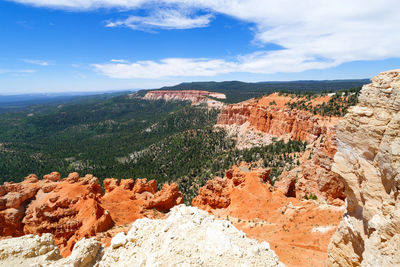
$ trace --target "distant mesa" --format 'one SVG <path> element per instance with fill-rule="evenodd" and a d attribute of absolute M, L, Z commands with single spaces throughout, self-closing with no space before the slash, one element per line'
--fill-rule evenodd
<path fill-rule="evenodd" d="M 172 101 L 176 100 L 185 101 L 190 101 L 194 105 L 206 104 L 209 108 L 221 108 L 223 105 L 223 103 L 215 99 L 219 99 L 221 100 L 226 99 L 226 95 L 222 93 L 212 92 L 197 90 L 183 90 L 177 91 L 173 90 L 169 91 L 161 90 L 157 90 L 153 91 L 147 92 L 143 99 L 152 100 L 158 100 L 163 99 L 166 101 Z"/>

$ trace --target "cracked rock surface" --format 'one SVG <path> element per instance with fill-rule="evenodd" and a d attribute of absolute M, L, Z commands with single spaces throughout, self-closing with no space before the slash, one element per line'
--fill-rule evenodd
<path fill-rule="evenodd" d="M 340 175 L 345 186 L 345 191 L 347 198 L 347 211 L 329 245 L 329 266 L 400 266 L 400 204 L 399 200 L 400 180 L 400 69 L 381 73 L 372 79 L 372 83 L 364 86 L 359 97 L 359 104 L 351 108 L 349 112 L 339 124 L 337 132 L 338 150 L 334 158 L 333 171 Z"/>

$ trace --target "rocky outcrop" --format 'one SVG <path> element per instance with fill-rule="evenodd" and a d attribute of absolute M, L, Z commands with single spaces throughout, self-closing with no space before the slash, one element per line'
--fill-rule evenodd
<path fill-rule="evenodd" d="M 242 187 L 251 179 L 256 175 L 258 182 L 261 186 L 265 185 L 269 190 L 273 188 L 269 183 L 265 184 L 269 178 L 270 169 L 253 169 L 251 173 L 250 173 L 249 165 L 243 162 L 241 165 L 232 167 L 232 169 L 225 171 L 225 178 L 216 177 L 213 179 L 207 181 L 205 186 L 199 189 L 199 195 L 192 200 L 192 205 L 208 211 L 215 209 L 228 208 L 231 203 L 231 192 L 237 187 Z"/>
<path fill-rule="evenodd" d="M 153 209 L 163 212 L 167 212 L 174 206 L 183 203 L 182 195 L 176 183 L 168 184 L 164 184 L 160 191 L 157 190 L 157 183 L 155 180 L 147 181 L 147 179 L 138 179 L 135 181 L 132 179 L 121 180 L 120 182 L 116 178 L 112 179 L 104 179 L 105 194 L 101 201 L 101 205 L 110 212 L 112 219 L 119 225 L 133 222 L 135 220 L 144 216 L 148 210 Z"/>
<path fill-rule="evenodd" d="M 40 189 L 36 194 L 34 199 L 29 203 L 23 219 L 24 229 L 24 233 L 29 234 L 36 234 L 51 233 L 55 236 L 56 242 L 63 256 L 68 255 L 71 251 L 76 242 L 85 237 L 93 236 L 98 232 L 104 231 L 112 227 L 114 223 L 108 211 L 101 207 L 99 202 L 102 196 L 102 190 L 98 182 L 97 178 L 90 175 L 80 178 L 76 175 L 72 174 L 65 179 L 61 180 L 58 173 L 58 179 L 49 179 L 50 183 Z M 43 179 L 48 179 L 48 174 Z"/>
<path fill-rule="evenodd" d="M 359 104 L 351 109 L 338 126 L 337 138 L 338 142 L 338 150 L 334 159 L 333 170 L 341 176 L 345 186 L 345 191 L 347 198 L 347 211 L 334 236 L 329 247 L 329 266 L 400 266 L 400 203 L 399 199 L 400 181 L 400 70 L 395 70 L 382 73 L 372 79 L 372 83 L 364 86 L 359 97 Z"/>
<path fill-rule="evenodd" d="M 4 183 L 0 188 L 0 236 L 19 236 L 24 234 L 22 220 L 25 215 L 26 207 L 28 205 L 29 201 L 33 199 L 40 188 L 48 182 L 48 180 L 43 180 L 39 182 L 38 177 L 32 174 L 27 176 L 23 182 L 17 184 L 11 183 Z"/>
<path fill-rule="evenodd" d="M 114 237 L 110 247 L 106 249 L 98 266 L 113 266 L 117 265 L 130 266 L 175 266 L 179 265 L 192 266 L 206 265 L 211 266 L 239 266 L 245 264 L 255 266 L 281 266 L 277 256 L 270 248 L 269 244 L 265 242 L 261 243 L 247 238 L 244 233 L 235 228 L 230 222 L 217 220 L 205 212 L 193 207 L 187 207 L 183 204 L 173 208 L 165 220 L 150 220 L 145 218 L 135 221 L 127 234 L 121 233 Z"/>
<path fill-rule="evenodd" d="M 343 214 L 343 208 L 322 203 L 317 200 L 302 200 L 285 196 L 282 192 L 271 185 L 269 179 L 270 170 L 261 168 L 251 169 L 249 165 L 243 163 L 227 171 L 224 178 L 217 178 L 207 181 L 206 185 L 199 190 L 199 195 L 193 199 L 193 205 L 209 212 L 220 218 L 231 221 L 239 229 L 243 231 L 250 237 L 269 242 L 278 255 L 281 261 L 288 266 L 320 266 L 326 261 L 328 243 L 338 224 Z"/>
<path fill-rule="evenodd" d="M 235 228 L 228 220 L 218 220 L 197 208 L 180 205 L 173 208 L 165 220 L 152 220 L 145 218 L 136 220 L 127 234 L 120 232 L 112 239 L 110 248 L 101 248 L 99 243 L 94 239 L 82 239 L 75 246 L 70 256 L 66 258 L 61 258 L 51 234 L 45 234 L 40 237 L 31 235 L 15 238 L 0 241 L 0 266 L 75 266 L 79 267 L 90 266 L 196 266 L 204 265 L 209 266 L 240 266 L 244 265 L 259 266 L 284 266 L 266 241 L 260 243 L 255 240 L 247 238 L 243 232 Z"/>
<path fill-rule="evenodd" d="M 209 98 L 210 97 L 217 99 L 226 99 L 225 94 L 221 93 L 212 92 L 196 90 L 173 90 L 169 91 L 157 90 L 155 91 L 151 91 L 145 94 L 144 99 L 151 100 L 158 100 L 163 99 L 167 101 L 177 100 L 184 101 L 188 101 L 192 102 L 192 105 L 207 104 L 209 107 L 220 108 L 224 105 L 222 102 Z"/>
<path fill-rule="evenodd" d="M 85 267 L 92 266 L 95 264 L 100 245 L 94 238 L 88 239 L 84 238 L 77 242 L 71 255 L 66 258 L 62 258 L 58 248 L 55 243 L 53 235 L 47 233 L 41 236 L 33 235 L 26 235 L 21 237 L 6 239 L 0 241 L 0 266 L 7 266 L 66 266 Z"/>
<path fill-rule="evenodd" d="M 167 212 L 170 208 L 183 202 L 182 196 L 176 184 L 165 184 L 159 192 L 157 188 L 157 183 L 153 180 L 139 179 L 135 181 L 131 179 L 120 180 L 114 179 L 105 179 L 104 184 L 106 193 L 104 197 L 97 178 L 92 175 L 87 175 L 81 178 L 78 173 L 71 173 L 67 178 L 61 179 L 60 173 L 54 172 L 40 180 L 34 175 L 29 175 L 22 183 L 6 183 L 0 187 L 0 236 L 20 236 L 26 234 L 39 234 L 52 233 L 63 257 L 69 255 L 77 241 L 85 237 L 95 236 L 97 233 L 105 231 L 116 225 L 123 225 L 146 216 L 151 216 L 153 210 Z"/>
<path fill-rule="evenodd" d="M 299 199 L 304 199 L 312 197 L 316 197 L 320 200 L 326 201 L 330 204 L 339 205 L 337 206 L 344 205 L 345 194 L 344 193 L 344 186 L 340 179 L 340 176 L 332 171 L 333 158 L 336 152 L 336 127 L 328 127 L 326 135 L 323 135 L 310 145 L 312 147 L 304 154 L 300 165 L 292 170 L 283 172 L 280 176 L 279 182 L 275 183 L 275 187 L 283 192 L 288 197 L 295 197 Z"/>

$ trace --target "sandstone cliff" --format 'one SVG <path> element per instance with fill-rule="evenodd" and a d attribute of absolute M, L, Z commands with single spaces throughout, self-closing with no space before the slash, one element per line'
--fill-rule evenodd
<path fill-rule="evenodd" d="M 327 248 L 330 239 L 342 217 L 344 208 L 325 204 L 312 200 L 302 200 L 285 196 L 280 190 L 275 190 L 269 182 L 270 169 L 250 169 L 248 165 L 242 164 L 227 171 L 224 178 L 217 178 L 207 181 L 206 185 L 199 190 L 199 195 L 194 199 L 192 204 L 213 214 L 218 217 L 232 221 L 235 226 L 246 233 L 250 237 L 269 242 L 278 255 L 281 261 L 288 266 L 322 266 L 327 258 Z"/>
<path fill-rule="evenodd" d="M 114 225 L 121 225 L 132 222 L 137 219 L 146 216 L 152 215 L 151 209 L 165 212 L 174 206 L 184 202 L 176 184 L 164 185 L 161 191 L 157 191 L 157 184 L 154 180 L 149 182 L 145 179 L 127 179 L 120 182 L 116 179 L 105 179 L 106 194 L 102 196 L 102 191 L 97 178 L 90 175 L 80 178 L 78 173 L 71 173 L 67 178 L 61 179 L 60 173 L 54 172 L 40 180 L 34 175 L 27 176 L 22 183 L 6 183 L 0 187 L 0 236 L 20 236 L 24 234 L 35 234 L 52 233 L 63 256 L 69 255 L 76 242 L 84 237 L 94 236 L 99 232 L 106 231 Z"/>
<path fill-rule="evenodd" d="M 351 109 L 339 124 L 337 136 L 338 142 L 338 151 L 335 156 L 333 170 L 340 174 L 345 185 L 347 200 L 347 211 L 334 236 L 329 247 L 329 266 L 400 266 L 400 203 L 399 199 L 400 181 L 400 70 L 395 70 L 382 73 L 372 79 L 372 83 L 364 86 L 359 97 L 359 104 Z"/>
<path fill-rule="evenodd" d="M 279 96 L 277 93 L 258 99 L 253 99 L 243 102 L 226 106 L 221 112 L 218 118 L 217 126 L 224 127 L 233 135 L 241 135 L 241 131 L 254 131 L 259 134 L 286 140 L 289 139 L 306 141 L 310 143 L 314 142 L 320 136 L 326 134 L 328 127 L 336 124 L 338 118 L 315 116 L 311 113 L 307 111 L 295 109 L 290 109 L 284 105 L 290 101 L 290 97 Z M 246 142 L 251 140 L 241 141 L 239 137 L 238 143 L 243 147 L 247 147 Z M 265 139 L 261 142 L 265 144 Z M 246 127 L 241 128 L 242 124 Z"/>
<path fill-rule="evenodd" d="M 210 97 L 218 99 L 226 99 L 225 94 L 213 92 L 194 90 L 169 91 L 157 90 L 155 91 L 151 91 L 147 93 L 144 97 L 144 99 L 152 100 L 156 100 L 163 99 L 167 101 L 175 100 L 188 101 L 192 102 L 192 105 L 207 104 L 208 107 L 213 108 L 220 108 L 224 105 L 222 102 L 208 98 Z"/>

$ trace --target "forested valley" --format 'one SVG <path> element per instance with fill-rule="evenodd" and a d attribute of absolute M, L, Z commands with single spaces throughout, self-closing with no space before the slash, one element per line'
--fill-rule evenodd
<path fill-rule="evenodd" d="M 198 193 L 198 188 L 215 176 L 223 176 L 225 170 L 242 161 L 272 168 L 271 179 L 276 180 L 282 171 L 295 167 L 298 163 L 296 152 L 305 151 L 306 143 L 292 140 L 288 142 L 276 141 L 269 145 L 241 150 L 235 148 L 235 141 L 227 136 L 224 130 L 214 128 L 219 111 L 200 106 L 191 106 L 190 102 L 157 100 L 153 101 L 144 100 L 136 94 L 118 94 L 104 97 L 84 97 L 80 100 L 66 103 L 31 106 L 16 112 L 7 112 L 0 115 L 0 184 L 7 181 L 19 182 L 30 173 L 35 173 L 40 177 L 53 171 L 58 171 L 64 177 L 73 172 L 78 172 L 82 175 L 93 174 L 101 181 L 107 178 L 147 178 L 156 180 L 160 183 L 177 181 L 187 203 Z M 339 112 L 343 113 L 348 105 L 353 104 L 354 95 L 359 94 L 358 90 L 344 93 L 346 102 Z M 290 107 L 309 110 L 314 113 L 322 113 L 325 107 L 321 107 L 317 110 L 310 110 L 306 102 L 293 102 Z M 343 102 L 336 94 L 328 108 L 329 112 Z"/>

